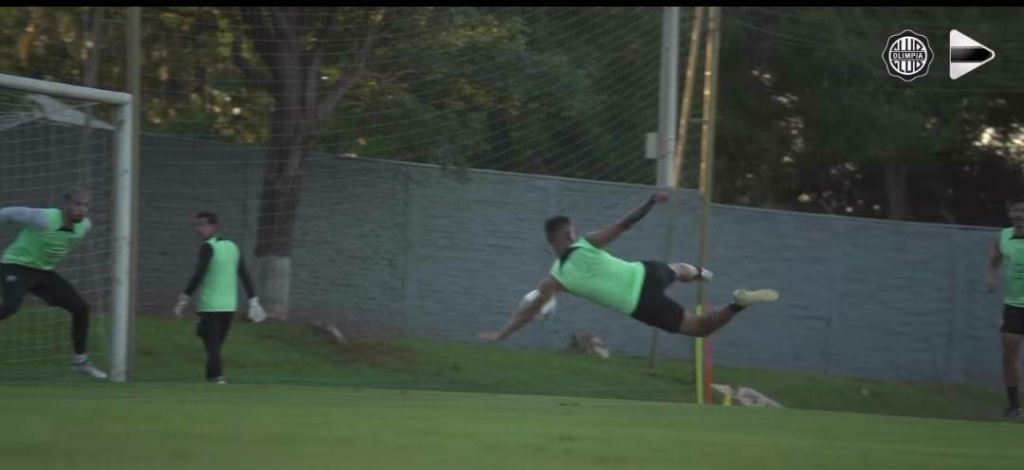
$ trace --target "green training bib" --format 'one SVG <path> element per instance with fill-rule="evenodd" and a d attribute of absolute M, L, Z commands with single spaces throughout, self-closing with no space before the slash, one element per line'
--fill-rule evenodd
<path fill-rule="evenodd" d="M 630 314 L 636 309 L 645 276 L 645 271 L 642 262 L 628 262 L 618 258 L 605 251 L 594 246 L 584 238 L 581 238 L 571 246 L 575 248 L 564 264 L 559 260 L 555 261 L 550 271 L 551 275 L 564 285 L 569 292 L 602 306 Z"/>
<path fill-rule="evenodd" d="M 213 254 L 199 289 L 200 297 L 198 304 L 199 312 L 233 312 L 237 310 L 238 288 L 238 272 L 241 255 L 240 251 L 236 244 L 229 240 L 213 237 L 205 242 L 211 246 Z"/>
<path fill-rule="evenodd" d="M 63 222 L 63 213 L 61 209 L 45 209 L 47 216 L 48 224 L 46 228 L 42 230 L 34 227 L 24 227 L 15 240 L 4 253 L 1 262 L 7 264 L 15 264 L 41 270 L 53 270 L 64 258 L 75 244 L 85 237 L 91 228 L 91 221 L 87 218 L 73 226 L 72 230 L 62 230 Z"/>
<path fill-rule="evenodd" d="M 1005 304 L 1016 307 L 1024 307 L 1024 239 L 1014 239 L 1014 228 L 1008 228 L 1001 231 L 999 244 L 999 248 L 1004 260 L 1005 280 Z"/>

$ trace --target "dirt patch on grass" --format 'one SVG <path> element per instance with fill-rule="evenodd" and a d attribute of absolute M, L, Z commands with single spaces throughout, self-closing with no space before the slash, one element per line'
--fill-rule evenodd
<path fill-rule="evenodd" d="M 319 320 L 293 319 L 291 323 L 300 323 L 309 328 L 315 329 L 318 336 L 335 348 L 346 362 L 362 364 L 373 367 L 415 366 L 420 363 L 415 350 L 411 347 L 394 343 L 401 336 L 392 334 L 390 338 L 377 334 L 369 334 L 363 329 L 356 329 L 348 325 L 340 325 L 336 322 L 328 323 Z"/>
<path fill-rule="evenodd" d="M 338 346 L 339 350 L 348 360 L 374 367 L 389 366 L 414 366 L 422 362 L 415 350 L 409 347 L 386 342 L 374 341 L 360 341 Z"/>
<path fill-rule="evenodd" d="M 390 338 L 358 333 L 351 334 L 352 330 L 336 323 L 328 323 L 318 319 L 292 317 L 288 319 L 270 318 L 258 328 L 253 329 L 253 333 L 275 342 L 296 347 L 308 346 L 311 339 L 310 334 L 337 353 L 337 358 L 346 363 L 361 364 L 376 368 L 402 368 L 414 366 L 422 362 L 413 347 L 396 343 L 401 336 L 392 334 Z"/>

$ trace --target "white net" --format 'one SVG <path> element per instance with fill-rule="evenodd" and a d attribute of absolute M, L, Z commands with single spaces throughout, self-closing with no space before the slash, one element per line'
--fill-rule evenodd
<path fill-rule="evenodd" d="M 72 185 L 87 189 L 92 197 L 89 217 L 92 222 L 92 230 L 56 268 L 57 273 L 69 281 L 89 306 L 91 311 L 87 351 L 92 362 L 104 368 L 108 365 L 111 276 L 111 165 L 113 128 L 107 106 L 9 89 L 0 87 L 0 207 L 50 208 L 60 206 L 63 192 Z M 70 367 L 72 350 L 71 315 L 62 309 L 48 305 L 30 291 L 17 312 L 0 322 L 0 380 L 42 376 L 53 377 L 75 377 Z M 0 224 L 0 246 L 6 250 L 22 228 L 17 223 Z"/>
<path fill-rule="evenodd" d="M 525 249 L 543 266 L 548 252 L 534 241 L 544 217 L 564 209 L 535 189 L 542 179 L 511 178 L 528 174 L 651 186 L 656 180 L 655 160 L 644 159 L 644 134 L 657 130 L 662 10 L 630 8 L 408 8 L 364 9 L 298 8 L 273 11 L 247 8 L 194 9 L 173 7 L 143 10 L 143 42 L 160 49 L 143 57 L 142 84 L 147 130 L 160 132 L 142 136 L 141 197 L 150 209 L 140 215 L 139 313 L 162 313 L 186 283 L 198 250 L 188 221 L 198 211 L 216 211 L 226 235 L 241 243 L 259 276 L 260 297 L 272 311 L 344 322 L 349 331 L 364 328 L 393 330 L 399 322 L 420 330 L 392 313 L 403 309 L 404 279 L 413 275 L 412 250 L 402 251 L 407 239 L 425 245 L 432 236 L 450 230 L 407 221 L 414 216 L 452 226 L 522 227 Z M 319 66 L 300 70 L 280 59 L 292 36 L 261 27 L 282 11 L 315 32 Z M 411 163 L 503 172 L 497 183 L 478 181 L 497 206 L 489 210 L 471 187 L 463 196 L 434 200 L 432 191 L 454 196 L 454 191 L 432 187 L 450 181 Z M 521 282 L 535 282 L 528 277 L 495 296 L 498 310 L 522 294 Z M 452 336 L 472 338 L 473 320 L 445 322 Z M 459 278 L 465 270 L 424 260 L 422 269 Z M 514 211 L 533 214 L 521 221 L 495 219 Z M 278 273 L 276 258 L 290 259 L 291 275 Z M 321 121 L 310 123 L 311 102 L 324 109 Z M 274 289 L 277 277 L 291 282 L 288 289 Z M 282 91 L 301 84 L 302 96 Z M 367 250 L 367 243 L 379 243 L 387 249 Z M 444 174 L 457 178 L 468 174 L 458 170 Z M 307 129 L 297 140 L 295 125 Z"/>

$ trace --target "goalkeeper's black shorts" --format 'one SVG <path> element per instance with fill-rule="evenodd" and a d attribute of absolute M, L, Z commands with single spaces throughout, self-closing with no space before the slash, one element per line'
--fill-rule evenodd
<path fill-rule="evenodd" d="M 53 271 L 41 270 L 15 264 L 0 264 L 0 282 L 3 292 L 3 303 L 0 307 L 0 317 L 16 313 L 21 307 L 26 293 L 32 293 L 50 305 L 65 309 L 73 313 L 86 312 L 88 306 L 71 284 L 59 274 Z"/>

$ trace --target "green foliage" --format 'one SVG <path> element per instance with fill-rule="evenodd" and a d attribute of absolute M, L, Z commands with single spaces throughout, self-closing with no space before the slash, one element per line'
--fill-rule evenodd
<path fill-rule="evenodd" d="M 837 8 L 726 9 L 726 19 L 734 31 L 723 45 L 722 97 L 741 90 L 743 99 L 761 103 L 762 107 L 738 105 L 728 98 L 721 102 L 722 126 L 719 137 L 744 156 L 726 155 L 728 165 L 741 160 L 750 174 L 767 176 L 773 184 L 759 185 L 761 177 L 741 179 L 731 166 L 718 169 L 728 191 L 722 198 L 731 203 L 751 194 L 765 200 L 776 189 L 784 207 L 799 207 L 796 196 L 807 193 L 815 204 L 831 211 L 859 215 L 955 222 L 978 211 L 955 212 L 946 185 L 968 183 L 971 192 L 988 192 L 997 201 L 1020 184 L 987 185 L 978 173 L 972 178 L 949 179 L 943 170 L 972 168 L 967 162 L 983 160 L 989 165 L 1001 165 L 987 156 L 992 152 L 975 144 L 986 129 L 997 124 L 989 117 L 1000 112 L 1002 129 L 1016 129 L 1022 115 L 1011 117 L 993 105 L 997 98 L 1014 95 L 1006 86 L 1005 71 L 993 68 L 977 72 L 966 80 L 952 84 L 945 72 L 945 46 L 949 25 L 986 35 L 984 41 L 995 47 L 1013 26 L 1005 17 L 1020 17 L 1020 11 L 972 8 L 916 9 Z M 886 38 L 907 28 L 928 35 L 935 56 L 929 74 L 910 83 L 888 76 L 881 57 Z M 751 68 L 771 77 L 764 86 L 751 86 L 747 73 Z M 789 136 L 789 145 L 782 145 L 787 130 L 769 123 L 795 122 L 797 131 Z M 1001 210 L 993 206 L 985 207 L 988 223 L 1001 223 Z M 781 96 L 788 97 L 788 107 L 763 106 Z M 786 155 L 792 158 L 792 171 L 779 171 L 787 166 L 778 164 Z M 757 173 L 749 169 L 759 160 L 767 172 Z M 1007 173 L 1019 173 L 1007 160 L 1001 164 Z M 980 89 L 963 85 L 972 80 Z M 758 149 L 744 152 L 742 147 Z"/>
<path fill-rule="evenodd" d="M 305 139 L 311 150 L 368 157 L 653 184 L 653 163 L 642 160 L 643 135 L 656 129 L 662 10 L 658 8 L 567 7 L 311 8 L 160 7 L 143 9 L 143 129 L 260 146 L 281 145 L 274 142 L 274 109 L 300 108 L 309 116 L 346 79 L 354 82 Z M 790 209 L 969 223 L 1003 223 L 999 200 L 1019 188 L 1020 134 L 1024 94 L 1018 92 L 1024 63 L 1010 60 L 1019 44 L 1012 39 L 1024 12 L 1011 8 L 743 8 L 723 9 L 715 186 L 716 201 Z M 29 8 L 0 8 L 0 32 L 11 46 L 0 62 L 9 73 L 82 84 L 88 47 L 86 28 L 91 7 Z M 887 75 L 881 57 L 887 36 L 909 28 L 928 35 L 937 56 L 928 75 L 908 84 Z M 947 78 L 944 47 L 950 24 L 997 49 L 998 59 L 955 83 Z M 100 51 L 99 86 L 124 89 L 124 9 L 108 8 L 94 45 Z M 244 20 L 243 11 L 258 12 L 262 22 L 285 18 L 298 35 L 297 49 L 266 63 L 258 47 L 264 39 Z M 695 187 L 701 126 L 691 123 L 683 175 L 684 186 Z M 297 85 L 314 100 L 283 104 L 285 82 Z M 379 30 L 362 75 L 358 51 L 373 27 Z M 683 7 L 682 52 L 687 50 L 692 9 Z M 698 72 L 692 119 L 700 115 L 702 80 Z M 977 194 L 982 208 L 961 201 L 966 194 Z M 324 53 L 315 71 L 310 62 L 318 49 Z"/>

